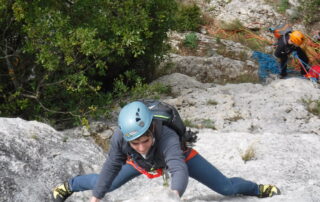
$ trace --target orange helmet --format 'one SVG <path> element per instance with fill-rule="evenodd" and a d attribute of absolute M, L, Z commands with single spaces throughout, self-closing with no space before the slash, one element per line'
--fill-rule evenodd
<path fill-rule="evenodd" d="M 303 43 L 304 39 L 304 35 L 302 34 L 303 33 L 297 30 L 296 30 L 294 31 L 293 32 L 289 34 L 289 38 L 291 42 L 298 46 L 299 46 Z"/>

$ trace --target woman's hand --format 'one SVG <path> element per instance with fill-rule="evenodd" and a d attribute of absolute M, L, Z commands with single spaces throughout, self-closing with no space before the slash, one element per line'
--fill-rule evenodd
<path fill-rule="evenodd" d="M 174 193 L 179 197 L 180 197 L 179 192 L 176 190 L 172 190 L 173 194 Z"/>
<path fill-rule="evenodd" d="M 100 199 L 96 198 L 97 197 L 92 197 L 90 200 L 90 202 L 100 202 Z"/>

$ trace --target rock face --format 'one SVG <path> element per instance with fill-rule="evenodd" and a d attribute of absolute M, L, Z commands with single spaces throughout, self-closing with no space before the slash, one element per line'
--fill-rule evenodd
<path fill-rule="evenodd" d="M 237 84 L 218 85 L 211 83 L 202 83 L 186 75 L 176 73 L 161 78 L 154 82 L 162 82 L 172 87 L 175 97 L 167 97 L 163 100 L 176 106 L 179 110 L 183 119 L 187 119 L 199 128 L 199 139 L 195 148 L 211 162 L 228 176 L 239 176 L 260 183 L 268 183 L 277 184 L 283 191 L 282 195 L 265 200 L 268 201 L 316 201 L 320 200 L 318 195 L 320 188 L 318 181 L 319 175 L 318 169 L 320 164 L 318 145 L 320 144 L 320 117 L 309 113 L 301 99 L 320 100 L 320 89 L 313 86 L 310 81 L 297 78 L 282 80 L 276 80 L 267 85 L 245 83 Z M 34 121 L 27 121 L 17 118 L 0 118 L 0 169 L 0 201 L 28 202 L 39 201 L 50 201 L 50 192 L 53 187 L 73 176 L 92 173 L 98 173 L 105 159 L 103 151 L 88 137 L 83 136 L 81 130 L 69 130 L 62 132 L 57 131 L 45 124 Z M 108 195 L 103 201 L 137 201 L 141 202 L 158 201 L 181 201 L 171 195 L 169 190 L 158 190 L 162 185 L 162 179 L 148 180 L 143 175 L 133 180 Z M 228 200 L 234 202 L 243 201 L 260 201 L 254 197 L 239 197 L 227 198 L 212 191 L 191 179 L 183 199 L 200 202 Z M 76 193 L 70 197 L 69 202 L 82 202 L 90 200 L 91 191 Z M 243 161 L 242 155 L 253 146 L 256 155 L 247 163 Z M 97 127 L 102 134 L 110 134 L 105 130 L 110 127 Z M 140 190 L 144 190 L 148 194 L 143 194 Z"/>
<path fill-rule="evenodd" d="M 223 22 L 230 23 L 236 20 L 240 22 L 244 27 L 255 30 L 264 30 L 264 29 L 285 23 L 288 23 L 290 18 L 298 17 L 296 16 L 299 11 L 299 1 L 295 0 L 290 0 L 288 1 L 290 9 L 286 9 L 286 15 L 282 15 L 278 13 L 275 7 L 280 2 L 273 1 L 257 0 L 253 1 L 249 0 L 210 0 L 206 1 L 198 0 L 194 0 L 201 9 L 204 12 L 211 17 Z M 305 27 L 301 24 L 295 23 L 295 29 L 300 29 L 305 30 Z M 187 2 L 191 0 L 183 0 Z"/>
<path fill-rule="evenodd" d="M 307 80 L 296 78 L 284 80 L 276 80 L 267 85 L 247 83 L 220 85 L 212 83 L 225 78 L 234 78 L 244 75 L 256 75 L 258 67 L 250 57 L 252 53 L 250 49 L 234 42 L 212 38 L 198 33 L 197 36 L 200 41 L 199 52 L 207 55 L 182 55 L 171 54 L 168 61 L 173 67 L 169 73 L 155 81 L 171 86 L 174 97 L 164 97 L 163 100 L 177 107 L 183 119 L 188 121 L 199 129 L 200 140 L 195 147 L 228 176 L 241 176 L 251 180 L 277 184 L 283 191 L 283 195 L 264 200 L 269 201 L 320 201 L 319 171 L 320 161 L 319 154 L 320 117 L 312 114 L 306 110 L 318 107 L 315 101 L 306 106 L 304 100 L 320 100 L 320 89 Z M 97 144 L 105 146 L 105 140 L 109 139 L 116 124 L 116 114 L 106 125 L 99 123 L 92 132 L 81 128 L 60 132 L 45 124 L 34 121 L 27 121 L 17 118 L 0 118 L 0 201 L 27 202 L 50 201 L 50 192 L 53 187 L 75 175 L 98 173 L 105 159 L 105 152 Z M 259 29 L 268 27 L 285 21 L 284 17 L 278 14 L 261 0 L 228 0 L 202 1 L 196 0 L 203 10 L 224 21 L 229 22 L 237 19 L 250 29 Z M 167 190 L 155 190 L 154 188 L 162 184 L 161 178 L 150 181 L 141 176 L 112 193 L 104 201 L 147 201 L 180 201 Z M 184 196 L 185 201 L 228 201 L 233 202 L 246 201 L 260 201 L 253 197 L 224 197 L 213 192 L 197 182 L 191 180 Z M 243 152 L 254 143 L 256 147 L 255 159 L 246 164 L 238 153 Z M 67 201 L 72 202 L 89 201 L 91 191 L 75 194 Z M 174 33 L 171 37 L 171 44 L 175 49 L 186 35 Z M 99 135 L 95 142 L 90 138 L 92 134 Z M 290 0 L 290 4 L 296 4 L 296 0 Z M 141 193 L 143 189 L 147 194 Z"/>
<path fill-rule="evenodd" d="M 235 20 L 239 20 L 244 26 L 250 29 L 259 29 L 269 27 L 279 23 L 280 24 L 286 20 L 279 14 L 269 5 L 265 4 L 263 0 L 250 1 L 248 0 L 242 1 L 244 0 L 234 0 L 228 3 L 217 17 L 220 21 L 231 22 Z"/>
<path fill-rule="evenodd" d="M 50 201 L 49 196 L 50 191 L 53 187 L 75 175 L 85 173 L 98 172 L 101 165 L 104 160 L 104 156 L 102 150 L 90 140 L 74 136 L 66 136 L 45 124 L 33 121 L 27 121 L 17 118 L 0 118 L 0 170 L 0 201 L 28 202 L 45 201 Z M 88 193 L 79 194 L 79 198 L 87 198 Z"/>
<path fill-rule="evenodd" d="M 231 79 L 236 78 L 242 75 L 257 75 L 257 69 L 255 63 L 251 61 L 247 60 L 245 61 L 235 60 L 221 56 L 222 55 L 216 55 L 209 57 L 183 56 L 176 55 L 172 55 L 171 60 L 174 64 L 174 70 L 181 73 L 194 77 L 198 80 L 204 82 L 216 82 L 218 81 L 223 82 L 224 79 Z"/>
<path fill-rule="evenodd" d="M 258 67 L 257 63 L 251 56 L 253 51 L 239 43 L 228 40 L 219 39 L 198 33 L 196 35 L 199 41 L 199 44 L 196 50 L 194 50 L 194 55 L 190 55 L 170 54 L 160 67 L 159 72 L 165 72 L 168 74 L 178 72 L 195 78 L 203 83 L 210 82 L 225 82 L 225 80 L 231 80 L 238 77 L 244 76 L 252 76 L 257 75 Z M 176 52 L 183 52 L 179 46 L 182 44 L 184 39 L 188 33 L 184 33 L 180 34 L 173 31 L 170 35 L 170 44 Z"/>
<path fill-rule="evenodd" d="M 255 133 L 266 132 L 288 133 L 301 132 L 314 133 L 320 135 L 320 118 L 308 112 L 307 107 L 303 100 L 320 100 L 320 89 L 314 86 L 310 80 L 298 78 L 294 78 L 283 80 L 276 80 L 268 85 L 256 84 L 249 83 L 220 85 L 206 84 L 202 85 L 193 78 L 177 73 L 171 75 L 165 76 L 157 81 L 171 86 L 173 92 L 177 97 L 164 100 L 178 107 L 183 117 L 189 120 L 196 125 L 206 125 L 202 122 L 208 122 L 218 130 L 227 132 L 234 131 Z"/>

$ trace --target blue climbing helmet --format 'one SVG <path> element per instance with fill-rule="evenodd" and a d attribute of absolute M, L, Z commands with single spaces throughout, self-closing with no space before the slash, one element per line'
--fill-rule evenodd
<path fill-rule="evenodd" d="M 153 115 L 146 105 L 139 101 L 134 101 L 124 106 L 121 110 L 118 119 L 118 124 L 125 140 L 127 141 L 131 141 L 138 138 L 144 134 L 147 131 L 151 124 L 153 117 Z"/>

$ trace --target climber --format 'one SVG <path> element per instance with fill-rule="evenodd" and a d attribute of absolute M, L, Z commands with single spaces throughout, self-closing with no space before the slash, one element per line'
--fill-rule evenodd
<path fill-rule="evenodd" d="M 179 136 L 174 130 L 166 125 L 160 120 L 155 119 L 154 115 L 150 108 L 154 106 L 148 107 L 142 102 L 138 101 L 134 101 L 123 107 L 119 113 L 118 120 L 119 129 L 113 135 L 108 156 L 99 175 L 97 174 L 92 174 L 76 176 L 53 189 L 52 194 L 54 202 L 60 202 L 64 201 L 75 192 L 89 190 L 93 190 L 93 195 L 90 201 L 97 202 L 104 197 L 106 193 L 113 191 L 132 179 L 142 174 L 144 174 L 151 179 L 162 175 L 167 181 L 167 170 L 170 174 L 171 178 L 171 191 L 181 197 L 185 191 L 188 183 L 189 176 L 210 188 L 214 191 L 226 196 L 242 194 L 243 195 L 255 196 L 260 198 L 269 197 L 280 194 L 280 190 L 276 186 L 267 184 L 259 184 L 237 177 L 228 178 L 224 175 L 204 158 L 197 151 L 190 147 L 183 149 Z"/>
<path fill-rule="evenodd" d="M 301 62 L 300 64 L 301 70 L 301 72 L 300 70 L 301 75 L 305 75 L 308 71 L 309 70 L 308 65 L 308 61 L 309 61 L 307 56 L 303 49 L 300 47 L 303 43 L 304 41 L 304 37 L 303 33 L 297 30 L 293 31 L 290 31 L 284 34 L 279 37 L 276 45 L 277 45 L 274 55 L 280 59 L 280 70 L 281 68 L 280 78 L 283 78 L 287 76 L 287 67 L 288 57 L 294 50 L 296 53 L 296 55 Z"/>

